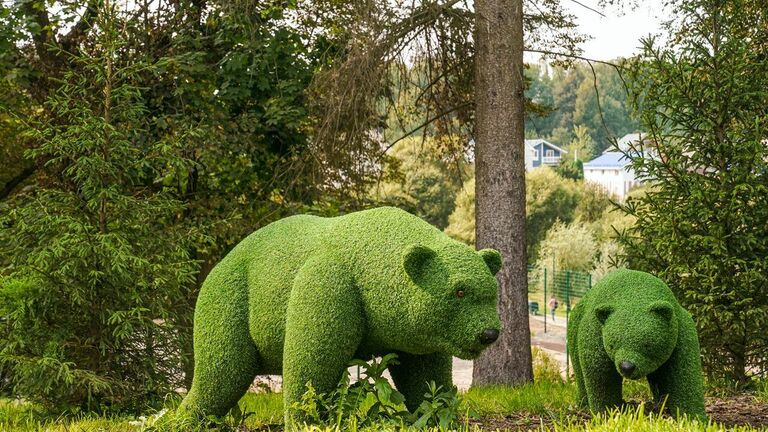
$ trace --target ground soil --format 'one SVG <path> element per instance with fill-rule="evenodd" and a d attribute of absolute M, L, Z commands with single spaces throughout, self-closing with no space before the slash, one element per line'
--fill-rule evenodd
<path fill-rule="evenodd" d="M 708 397 L 706 401 L 708 414 L 713 421 L 728 426 L 740 426 L 747 425 L 757 428 L 768 428 L 768 403 L 760 401 L 750 394 L 742 394 L 725 397 Z M 580 411 L 572 411 L 563 414 L 541 415 L 525 413 L 514 413 L 510 415 L 469 419 L 464 421 L 471 427 L 477 426 L 484 431 L 508 430 L 517 431 L 541 430 L 541 426 L 550 427 L 556 422 L 567 418 L 574 422 L 580 420 L 586 423 L 590 418 L 590 414 Z M 283 425 L 265 425 L 256 429 L 242 428 L 242 432 L 269 431 L 283 431 Z M 649 403 L 651 410 L 656 410 L 652 403 Z M 631 402 L 633 406 L 638 402 Z"/>
<path fill-rule="evenodd" d="M 768 403 L 761 402 L 751 395 L 745 394 L 721 398 L 707 398 L 707 414 L 715 421 L 728 426 L 743 425 L 749 425 L 755 427 L 768 428 Z"/>
<path fill-rule="evenodd" d="M 768 403 L 760 401 L 750 394 L 741 394 L 724 397 L 710 397 L 706 399 L 707 413 L 713 421 L 728 426 L 747 425 L 758 428 L 768 428 Z M 541 425 L 550 426 L 556 421 L 561 420 L 566 416 L 574 420 L 581 418 L 585 421 L 589 420 L 590 414 L 579 411 L 574 411 L 562 414 L 540 415 L 524 413 L 515 413 L 501 417 L 490 417 L 467 420 L 470 426 L 478 426 L 484 430 L 540 430 Z M 559 316 L 554 324 L 548 316 L 546 333 L 544 329 L 544 316 L 529 316 L 533 345 L 540 347 L 561 364 L 563 375 L 565 375 L 565 341 L 566 331 L 565 320 Z M 453 371 L 454 384 L 461 390 L 467 389 L 472 383 L 472 362 L 454 358 Z M 280 377 L 272 377 L 267 386 L 279 390 Z M 282 431 L 282 425 L 268 425 L 255 430 Z M 651 410 L 655 409 L 652 402 L 646 404 Z M 355 378 L 355 371 L 350 368 L 350 375 Z M 629 403 L 636 406 L 637 400 Z"/>

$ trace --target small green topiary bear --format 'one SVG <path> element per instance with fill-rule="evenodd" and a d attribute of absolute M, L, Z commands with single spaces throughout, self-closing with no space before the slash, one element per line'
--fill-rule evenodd
<path fill-rule="evenodd" d="M 698 339 L 694 322 L 690 314 L 681 307 L 666 284 L 656 277 L 643 272 L 621 269 L 612 272 L 594 286 L 574 308 L 570 317 L 567 337 L 578 390 L 579 403 L 597 412 L 622 404 L 622 378 L 639 379 L 646 377 L 655 399 L 660 402 L 666 399 L 666 407 L 673 414 L 683 414 L 705 420 L 702 374 Z"/>
<path fill-rule="evenodd" d="M 499 252 L 488 249 L 477 252 L 416 217 L 396 208 L 379 208 L 332 218 L 299 215 L 281 220 L 256 231 L 234 248 L 210 273 L 201 290 L 196 306 L 194 328 L 195 373 L 191 389 L 180 407 L 180 411 L 222 416 L 240 399 L 257 374 L 282 374 L 285 408 L 300 400 L 309 381 L 319 393 L 330 392 L 337 384 L 350 360 L 396 352 L 401 364 L 389 368 L 396 386 L 405 396 L 408 409 L 418 408 L 431 380 L 445 388 L 452 388 L 451 357 L 474 358 L 499 336 L 496 274 L 502 265 Z"/>

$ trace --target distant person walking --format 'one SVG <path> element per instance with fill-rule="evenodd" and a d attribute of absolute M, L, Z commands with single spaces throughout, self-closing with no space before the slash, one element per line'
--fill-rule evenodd
<path fill-rule="evenodd" d="M 559 303 L 555 296 L 552 296 L 549 301 L 548 304 L 549 307 L 551 312 L 551 316 L 554 323 L 555 320 L 555 312 L 558 307 L 559 307 Z"/>

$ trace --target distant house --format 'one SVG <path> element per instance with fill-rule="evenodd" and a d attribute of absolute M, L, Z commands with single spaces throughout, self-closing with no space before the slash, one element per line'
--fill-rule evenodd
<path fill-rule="evenodd" d="M 616 198 L 622 201 L 626 198 L 630 190 L 641 183 L 636 177 L 634 172 L 629 166 L 630 162 L 623 153 L 610 148 L 601 155 L 594 159 L 583 164 L 584 177 L 584 181 L 595 183 L 601 186 L 608 192 Z M 638 141 L 642 138 L 640 134 L 629 134 L 618 140 L 619 148 L 626 151 L 631 143 Z"/>
<path fill-rule="evenodd" d="M 561 159 L 567 152 L 567 151 L 543 139 L 525 139 L 525 169 L 528 171 L 541 166 L 555 166 L 559 164 Z M 473 147 L 475 143 L 474 138 L 468 143 Z"/>
<path fill-rule="evenodd" d="M 543 139 L 525 139 L 526 155 L 525 160 L 527 171 L 544 165 L 551 166 L 559 165 L 561 158 L 568 152 L 563 149 Z"/>

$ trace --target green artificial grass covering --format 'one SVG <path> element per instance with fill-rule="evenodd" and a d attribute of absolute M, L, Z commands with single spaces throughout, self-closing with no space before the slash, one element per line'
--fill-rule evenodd
<path fill-rule="evenodd" d="M 702 375 L 699 344 L 694 322 L 690 314 L 682 308 L 669 288 L 660 279 L 643 272 L 620 269 L 612 272 L 593 287 L 575 307 L 570 317 L 567 337 L 577 385 L 579 403 L 595 411 L 601 411 L 621 405 L 623 378 L 632 379 L 646 378 L 656 401 L 664 402 L 671 414 L 684 414 L 705 419 Z"/>
<path fill-rule="evenodd" d="M 295 216 L 280 220 L 255 232 L 240 243 L 212 270 L 202 287 L 196 306 L 194 328 L 195 371 L 192 388 L 180 407 L 181 411 L 222 416 L 237 403 L 257 374 L 282 374 L 285 408 L 300 400 L 309 381 L 319 394 L 332 391 L 352 358 L 366 359 L 392 352 L 398 353 L 400 364 L 390 369 L 396 386 L 406 397 L 406 406 L 412 410 L 420 404 L 430 380 L 449 389 L 451 385 L 451 357 L 474 358 L 489 344 L 488 331 L 498 333 L 500 326 L 497 310 L 497 282 L 494 274 L 502 267 L 499 252 L 492 250 L 475 251 L 407 212 L 393 208 L 378 208 L 334 218 Z"/>

